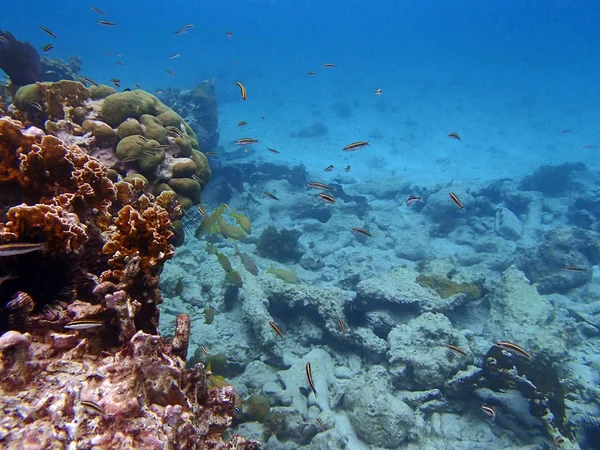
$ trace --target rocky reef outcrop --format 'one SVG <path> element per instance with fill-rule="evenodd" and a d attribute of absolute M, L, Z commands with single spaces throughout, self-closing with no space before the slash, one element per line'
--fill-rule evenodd
<path fill-rule="evenodd" d="M 208 387 L 202 365 L 184 369 L 191 323 L 186 315 L 177 316 L 174 338 L 168 341 L 157 334 L 159 304 L 163 301 L 158 281 L 164 262 L 173 257 L 172 221 L 181 218 L 182 210 L 175 193 L 166 189 L 156 197 L 146 191 L 146 184 L 134 177 L 131 182 L 111 180 L 108 168 L 74 144 L 19 121 L 0 117 L 0 271 L 2 278 L 0 285 L 0 400 L 4 410 L 0 423 L 0 445 L 6 449 L 29 448 L 57 449 L 72 446 L 79 448 L 229 448 L 252 449 L 260 446 L 235 435 L 227 443 L 222 435 L 232 421 L 237 393 L 230 387 Z M 46 114 L 56 116 L 60 113 L 44 100 Z M 84 99 L 90 90 L 68 84 Z M 47 119 L 46 126 L 50 131 L 56 122 Z M 50 100 L 57 98 L 36 86 Z"/>

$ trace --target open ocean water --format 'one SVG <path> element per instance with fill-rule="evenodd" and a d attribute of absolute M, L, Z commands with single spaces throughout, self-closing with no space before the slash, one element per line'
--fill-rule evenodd
<path fill-rule="evenodd" d="M 109 1 L 35 1 L 4 4 L 0 27 L 38 48 L 53 43 L 52 58 L 81 57 L 81 74 L 106 85 L 119 78 L 122 89 L 139 87 L 150 92 L 192 89 L 203 80 L 215 85 L 220 138 L 211 161 L 213 179 L 202 194 L 208 216 L 224 203 L 251 219 L 253 234 L 236 242 L 215 232 L 193 235 L 202 218 L 192 209 L 185 242 L 165 269 L 162 281 L 165 303 L 160 327 L 167 335 L 176 311 L 186 311 L 193 317 L 195 359 L 207 362 L 198 349 L 228 356 L 230 368 L 223 373 L 247 405 L 254 394 L 270 401 L 270 420 L 246 412 L 234 422 L 234 431 L 262 442 L 265 449 L 407 448 L 412 449 L 600 448 L 600 354 L 598 350 L 600 323 L 600 197 L 600 0 L 416 1 L 383 0 Z M 552 393 L 561 389 L 561 420 L 547 427 L 532 399 L 551 395 L 538 385 L 528 398 L 527 380 L 541 380 L 537 363 L 552 373 Z M 282 255 L 260 243 L 268 227 L 298 231 L 274 244 L 292 250 Z M 244 281 L 232 291 L 228 269 L 205 248 L 208 241 L 231 260 Z M 305 181 L 331 184 L 335 203 L 324 198 L 306 200 Z M 482 381 L 467 394 L 449 382 L 469 383 L 468 371 L 483 370 Z M 259 266 L 258 279 L 243 268 L 234 244 Z M 312 361 L 319 396 L 312 395 L 305 374 L 305 362 Z M 445 300 L 458 292 L 467 301 L 441 305 L 426 292 L 436 292 Z M 493 376 L 511 372 L 525 371 L 504 386 Z M 293 170 L 299 164 L 305 172 L 302 188 L 295 184 Z M 218 213 L 232 225 L 239 223 L 227 208 Z M 234 144 L 244 136 L 260 140 L 249 147 Z M 345 145 L 369 141 L 356 151 L 343 151 Z M 248 98 L 242 101 L 237 81 L 244 84 Z M 271 322 L 286 336 L 280 341 Z M 57 34 L 53 39 L 40 26 Z M 216 319 L 205 320 L 209 309 Z M 467 353 L 470 364 L 459 361 Z"/>

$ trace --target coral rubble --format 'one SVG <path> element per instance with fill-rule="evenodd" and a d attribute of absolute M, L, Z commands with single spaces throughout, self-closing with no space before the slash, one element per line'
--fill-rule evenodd
<path fill-rule="evenodd" d="M 237 395 L 232 387 L 209 388 L 201 364 L 185 370 L 190 324 L 187 315 L 177 317 L 174 339 L 170 342 L 158 335 L 158 304 L 163 301 L 157 281 L 164 262 L 173 256 L 172 222 L 183 214 L 173 192 L 167 190 L 156 197 L 144 191 L 145 183 L 137 178 L 113 183 L 105 166 L 78 147 L 32 126 L 27 129 L 23 123 L 3 116 L 0 120 L 0 238 L 2 244 L 33 244 L 36 251 L 21 254 L 6 252 L 0 258 L 0 273 L 9 274 L 0 285 L 2 316 L 0 342 L 0 402 L 3 412 L 0 422 L 0 445 L 6 449 L 29 448 L 59 449 L 66 448 L 183 448 L 188 449 L 221 448 L 256 449 L 259 445 L 236 436 L 226 443 L 222 433 L 231 425 Z M 72 101 L 63 84 L 47 88 L 60 93 L 63 103 Z M 42 95 L 56 99 L 55 95 L 38 86 Z M 88 94 L 81 84 L 74 92 Z M 48 115 L 52 104 L 45 102 Z"/>

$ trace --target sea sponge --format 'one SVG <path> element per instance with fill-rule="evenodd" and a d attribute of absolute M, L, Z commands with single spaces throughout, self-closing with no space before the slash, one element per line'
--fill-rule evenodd
<path fill-rule="evenodd" d="M 137 90 L 116 93 L 108 96 L 103 100 L 101 111 L 104 121 L 113 127 L 118 127 L 124 121 L 129 118 L 134 118 L 139 119 L 142 115 L 147 114 L 154 115 L 156 112 L 156 98 L 145 91 Z"/>
<path fill-rule="evenodd" d="M 454 295 L 460 294 L 464 294 L 467 296 L 467 300 L 472 301 L 477 300 L 482 297 L 482 293 L 477 285 L 472 283 L 456 283 L 445 277 L 436 275 L 424 275 L 422 274 L 417 277 L 417 282 L 423 287 L 427 287 L 432 289 L 438 293 L 442 299 L 446 299 Z"/>

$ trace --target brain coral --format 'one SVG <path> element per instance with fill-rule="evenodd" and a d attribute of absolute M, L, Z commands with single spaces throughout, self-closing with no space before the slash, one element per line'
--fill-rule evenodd
<path fill-rule="evenodd" d="M 13 118 L 38 127 L 68 143 L 76 143 L 84 152 L 97 158 L 108 168 L 114 170 L 123 178 L 135 174 L 143 175 L 149 182 L 147 186 L 148 192 L 157 196 L 164 190 L 175 191 L 179 202 L 187 206 L 201 202 L 201 192 L 212 176 L 206 156 L 200 150 L 197 136 L 183 118 L 153 95 L 141 90 L 117 92 L 107 86 L 102 85 L 88 89 L 80 82 L 63 80 L 58 82 L 40 82 L 23 86 L 15 93 Z M 174 166 L 188 165 L 183 177 L 180 172 L 174 175 Z"/>

